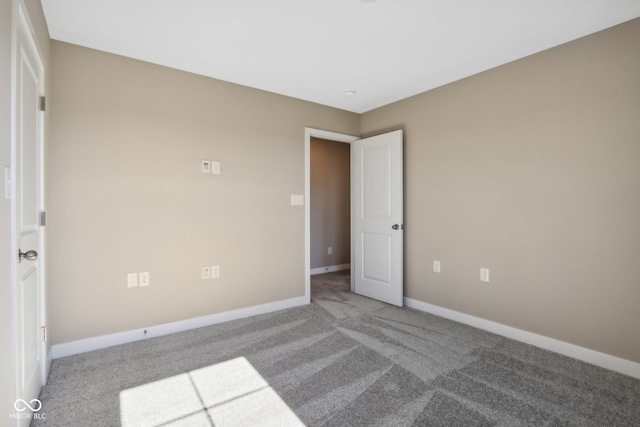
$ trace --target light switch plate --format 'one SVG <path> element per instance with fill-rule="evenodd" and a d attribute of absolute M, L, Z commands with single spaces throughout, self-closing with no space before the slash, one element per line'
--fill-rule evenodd
<path fill-rule="evenodd" d="M 304 195 L 300 195 L 292 194 L 291 197 L 291 205 L 294 206 L 300 206 L 304 205 Z"/>
<path fill-rule="evenodd" d="M 201 275 L 202 279 L 210 279 L 211 277 L 211 267 L 209 266 L 204 266 L 206 267 L 202 267 L 202 273 Z"/>
<path fill-rule="evenodd" d="M 202 171 L 204 173 L 210 173 L 211 171 L 211 161 L 209 160 L 203 160 L 201 161 Z"/>
<path fill-rule="evenodd" d="M 4 168 L 4 172 L 5 194 L 5 198 L 7 199 L 11 199 L 12 197 L 12 190 L 11 173 L 11 169 L 9 166 L 5 166 Z"/>

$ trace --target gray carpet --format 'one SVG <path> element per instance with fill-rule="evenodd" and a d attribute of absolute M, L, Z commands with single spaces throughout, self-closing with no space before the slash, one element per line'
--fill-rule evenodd
<path fill-rule="evenodd" d="M 33 425 L 66 426 L 296 426 L 640 426 L 640 381 L 483 331 L 408 308 L 397 308 L 348 292 L 348 274 L 340 272 L 312 277 L 312 304 L 306 306 L 55 360 L 41 399 L 46 420 L 34 421 Z"/>

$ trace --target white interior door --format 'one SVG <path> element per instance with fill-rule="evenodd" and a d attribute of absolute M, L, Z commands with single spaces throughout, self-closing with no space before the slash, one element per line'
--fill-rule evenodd
<path fill-rule="evenodd" d="M 37 257 L 41 250 L 41 230 L 39 221 L 41 208 L 41 168 L 42 120 L 40 108 L 40 97 L 43 92 L 43 82 L 44 68 L 38 55 L 24 15 L 20 12 L 17 34 L 15 57 L 16 64 L 15 105 L 15 187 L 14 191 L 15 203 L 15 228 L 18 249 L 27 256 L 15 256 L 17 265 L 15 302 L 16 324 L 16 337 L 18 398 L 30 403 L 31 407 L 39 409 L 32 400 L 38 398 L 43 380 L 42 376 L 41 313 L 41 261 Z"/>
<path fill-rule="evenodd" d="M 354 269 L 354 291 L 359 294 L 399 306 L 403 306 L 403 134 L 401 130 L 356 141 L 351 145 L 352 167 L 352 190 L 354 241 Z"/>

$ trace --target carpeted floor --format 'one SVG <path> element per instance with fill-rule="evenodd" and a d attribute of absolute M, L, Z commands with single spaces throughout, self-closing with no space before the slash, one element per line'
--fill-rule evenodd
<path fill-rule="evenodd" d="M 391 306 L 348 292 L 348 271 L 312 276 L 312 304 L 306 306 L 55 360 L 46 386 L 41 394 L 43 420 L 35 420 L 32 425 L 69 426 L 303 426 L 640 426 L 640 381 L 483 331 L 411 309 Z"/>

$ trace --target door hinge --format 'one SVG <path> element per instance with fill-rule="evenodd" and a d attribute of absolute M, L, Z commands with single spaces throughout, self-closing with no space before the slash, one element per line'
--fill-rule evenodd
<path fill-rule="evenodd" d="M 40 111 L 46 111 L 46 97 L 44 96 L 40 96 Z"/>
<path fill-rule="evenodd" d="M 45 326 L 41 327 L 41 340 L 42 342 L 46 342 L 47 340 L 47 328 L 48 327 Z"/>
<path fill-rule="evenodd" d="M 46 226 L 46 211 L 41 211 L 40 214 L 40 226 Z"/>

